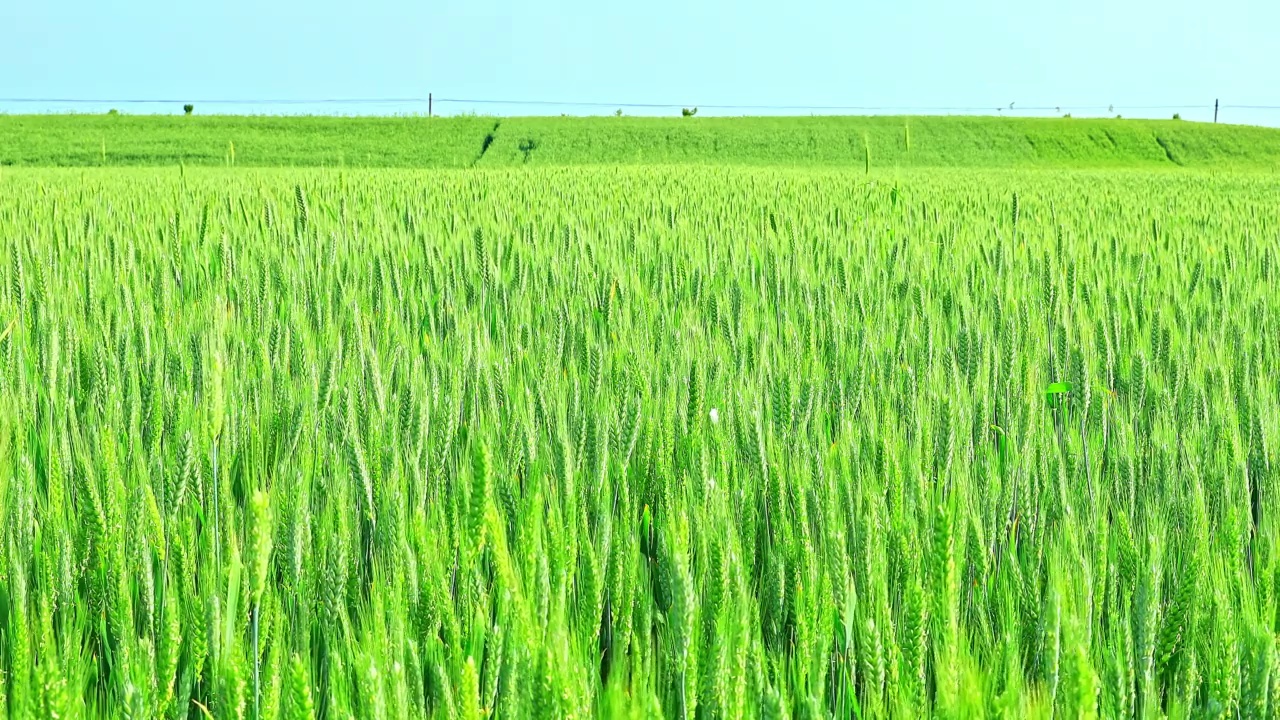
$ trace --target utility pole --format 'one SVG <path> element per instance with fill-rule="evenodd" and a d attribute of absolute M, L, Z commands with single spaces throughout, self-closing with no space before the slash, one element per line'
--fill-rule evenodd
<path fill-rule="evenodd" d="M 1218 123 L 1219 100 L 1215 98 L 1214 115 L 1214 123 Z"/>
<path fill-rule="evenodd" d="M 432 93 L 429 93 L 428 100 L 429 113 L 429 117 L 433 117 L 433 97 Z M 1215 114 L 1215 123 L 1216 121 L 1216 112 Z"/>

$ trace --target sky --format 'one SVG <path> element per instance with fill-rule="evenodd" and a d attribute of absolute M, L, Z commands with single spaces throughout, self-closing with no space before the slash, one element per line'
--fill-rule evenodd
<path fill-rule="evenodd" d="M 1081 0 L 1069 2 L 902 0 L 798 0 L 764 3 L 754 0 L 541 0 L 418 0 L 215 0 L 209 3 L 154 0 L 0 0 L 0 112 L 181 112 L 182 101 L 194 102 L 198 113 L 425 114 L 431 92 L 436 114 L 476 113 L 501 115 L 590 114 L 678 115 L 681 106 L 699 106 L 701 115 L 942 112 L 1041 115 L 1169 117 L 1176 111 L 1186 120 L 1212 120 L 1215 98 L 1222 102 L 1221 122 L 1280 125 L 1280 42 L 1280 3 L 1269 0 Z M 478 103 L 461 99 L 591 103 L 587 105 Z M 408 98 L 407 102 L 360 103 L 303 101 Z M 217 104 L 216 100 L 283 100 L 289 103 Z M 149 105 L 125 101 L 150 99 L 171 101 Z M 1238 106 L 1278 106 L 1272 111 Z M 16 99 L 55 100 L 19 104 Z"/>

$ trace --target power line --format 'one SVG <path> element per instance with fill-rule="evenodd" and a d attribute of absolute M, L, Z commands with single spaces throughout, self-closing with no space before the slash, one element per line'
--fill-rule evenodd
<path fill-rule="evenodd" d="M 1193 103 L 1162 105 L 1032 106 L 994 106 L 989 105 L 953 106 L 888 106 L 866 105 L 781 105 L 759 104 L 721 104 L 673 103 L 618 103 L 587 101 L 569 101 L 459 98 L 436 98 L 434 102 L 443 103 L 578 107 L 642 108 L 665 109 L 692 107 L 715 110 L 801 110 L 856 111 L 953 112 L 1040 112 L 1069 110 L 1080 111 L 1109 111 L 1114 109 L 1135 110 L 1173 110 L 1212 109 L 1213 105 Z"/>
<path fill-rule="evenodd" d="M 60 98 L 0 98 L 0 102 L 9 103 L 64 103 L 87 104 L 182 104 L 186 103 L 213 104 L 235 104 L 258 105 L 291 104 L 361 104 L 384 103 L 426 103 L 428 98 L 337 98 L 315 99 L 135 99 L 82 99 Z"/>
<path fill-rule="evenodd" d="M 698 107 L 709 110 L 896 112 L 913 113 L 966 112 L 1095 112 L 1123 110 L 1211 110 L 1213 105 L 1196 103 L 1145 105 L 1075 105 L 999 106 L 987 105 L 941 106 L 840 105 L 742 104 L 656 103 L 542 100 L 531 99 L 453 98 L 433 98 L 436 103 L 549 107 L 573 107 L 659 109 Z M 430 97 L 401 97 L 397 98 L 296 98 L 262 99 L 206 98 L 202 99 L 176 98 L 93 99 L 87 98 L 0 98 L 0 103 L 21 104 L 160 104 L 247 105 L 328 105 L 413 104 L 430 103 Z M 1221 109 L 1266 110 L 1280 110 L 1277 105 L 1221 105 Z"/>
<path fill-rule="evenodd" d="M 581 107 L 638 108 L 666 109 L 694 107 L 723 110 L 824 110 L 857 111 L 909 110 L 938 112 L 945 111 L 990 111 L 996 109 L 989 106 L 955 107 L 917 107 L 830 105 L 782 105 L 736 104 L 660 103 L 641 103 L 581 101 L 519 100 L 507 99 L 485 99 L 437 98 L 435 102 L 465 104 L 490 104 L 540 106 Z"/>

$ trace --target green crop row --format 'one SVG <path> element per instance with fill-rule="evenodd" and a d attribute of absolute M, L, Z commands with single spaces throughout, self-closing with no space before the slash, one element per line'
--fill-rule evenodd
<path fill-rule="evenodd" d="M 462 172 L 174 171 L 6 171 L 0 179 L 0 717 L 365 718 L 1275 717 L 1280 710 L 1279 373 L 1275 186 L 1263 175 L 955 172 L 868 180 L 859 172 L 603 169 Z"/>

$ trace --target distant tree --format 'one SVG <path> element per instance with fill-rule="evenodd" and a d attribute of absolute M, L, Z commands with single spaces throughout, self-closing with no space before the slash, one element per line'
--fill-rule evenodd
<path fill-rule="evenodd" d="M 620 109 L 616 109 L 615 116 L 620 117 L 622 117 L 623 113 L 622 109 L 618 108 Z"/>
<path fill-rule="evenodd" d="M 538 143 L 536 139 L 528 138 L 521 141 L 518 147 L 523 155 L 523 160 L 525 163 L 529 162 L 532 152 L 537 149 Z"/>
<path fill-rule="evenodd" d="M 192 115 L 194 108 L 193 104 L 185 104 L 183 107 L 184 113 L 187 115 Z"/>
<path fill-rule="evenodd" d="M 689 108 L 682 108 L 682 117 L 694 117 L 699 109 L 695 107 L 691 109 Z"/>
<path fill-rule="evenodd" d="M 1174 113 L 1172 119 L 1175 120 L 1181 120 L 1181 118 L 1180 113 Z"/>
<path fill-rule="evenodd" d="M 113 108 L 109 110 L 107 114 L 110 116 L 115 116 L 119 115 L 119 111 L 117 109 Z"/>

